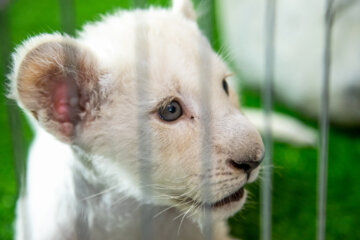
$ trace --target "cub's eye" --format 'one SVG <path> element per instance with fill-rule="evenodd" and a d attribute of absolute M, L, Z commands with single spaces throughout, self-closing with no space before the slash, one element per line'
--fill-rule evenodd
<path fill-rule="evenodd" d="M 222 82 L 222 84 L 223 88 L 227 95 L 229 95 L 229 91 L 227 81 L 224 79 Z"/>
<path fill-rule="evenodd" d="M 173 101 L 164 107 L 161 107 L 158 112 L 159 115 L 162 120 L 167 121 L 174 121 L 178 119 L 182 114 L 182 109 L 180 105 L 177 101 Z"/>

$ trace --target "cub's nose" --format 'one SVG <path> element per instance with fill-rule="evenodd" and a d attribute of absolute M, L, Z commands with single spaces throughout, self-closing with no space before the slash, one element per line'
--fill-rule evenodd
<path fill-rule="evenodd" d="M 247 174 L 249 174 L 260 165 L 260 164 L 264 158 L 264 154 L 263 152 L 258 156 L 251 157 L 247 157 L 244 159 L 236 159 L 238 160 L 231 159 L 227 160 L 228 165 L 232 168 L 236 170 L 242 171 Z"/>
<path fill-rule="evenodd" d="M 220 147 L 218 147 L 225 156 L 224 163 L 232 173 L 237 174 L 237 173 L 250 175 L 251 172 L 257 168 L 264 158 L 264 145 L 261 136 L 257 130 L 244 116 L 239 113 L 233 113 L 233 115 L 224 115 L 220 122 L 218 129 L 218 139 L 222 139 Z M 224 137 L 224 128 L 225 130 L 226 137 Z"/>

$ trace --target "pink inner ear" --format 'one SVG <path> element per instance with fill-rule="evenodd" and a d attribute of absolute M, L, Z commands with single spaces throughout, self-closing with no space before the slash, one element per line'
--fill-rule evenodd
<path fill-rule="evenodd" d="M 58 83 L 60 84 L 56 84 L 53 94 L 53 101 L 55 113 L 55 115 L 58 121 L 63 122 L 69 122 L 69 107 L 67 99 L 67 93 L 66 84 L 64 84 Z"/>
<path fill-rule="evenodd" d="M 50 87 L 52 96 L 52 101 L 55 119 L 61 123 L 67 122 L 76 125 L 79 119 L 79 114 L 80 110 L 79 103 L 78 89 L 76 85 L 73 80 L 65 79 L 53 79 Z"/>

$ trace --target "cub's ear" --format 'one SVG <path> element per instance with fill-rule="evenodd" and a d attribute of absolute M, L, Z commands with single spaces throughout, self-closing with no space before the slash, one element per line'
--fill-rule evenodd
<path fill-rule="evenodd" d="M 82 46 L 73 39 L 68 37 L 56 34 L 52 35 L 42 35 L 29 39 L 19 48 L 13 56 L 14 63 L 12 76 L 10 76 L 11 86 L 10 95 L 17 100 L 20 106 L 37 120 L 40 125 L 59 139 L 65 142 L 72 142 L 78 132 L 87 120 L 92 118 L 99 106 L 99 81 L 100 73 L 94 57 L 89 50 Z"/>
<path fill-rule="evenodd" d="M 196 21 L 196 13 L 194 9 L 193 2 L 192 4 L 191 0 L 173 0 L 172 3 L 172 8 L 174 12 L 179 13 L 185 17 L 186 18 L 191 20 Z"/>

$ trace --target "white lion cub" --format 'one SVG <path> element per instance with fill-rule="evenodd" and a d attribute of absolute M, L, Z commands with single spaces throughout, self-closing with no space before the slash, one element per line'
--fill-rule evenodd
<path fill-rule="evenodd" d="M 229 73 L 224 63 L 211 47 L 197 26 L 192 3 L 188 0 L 175 0 L 171 9 L 151 9 L 119 12 L 105 17 L 100 21 L 86 25 L 78 38 L 57 34 L 44 34 L 29 39 L 18 48 L 13 56 L 14 63 L 11 77 L 11 93 L 32 121 L 36 135 L 29 154 L 26 194 L 18 200 L 17 211 L 16 236 L 17 240 L 130 239 L 202 239 L 204 222 L 202 215 L 205 209 L 213 224 L 211 233 L 213 239 L 229 239 L 224 220 L 242 208 L 246 198 L 245 184 L 256 179 L 259 165 L 263 157 L 264 149 L 260 135 L 238 109 L 236 96 L 228 87 L 226 79 Z M 210 194 L 203 194 L 203 186 L 207 186 Z M 144 172 L 147 177 L 150 182 L 144 182 Z M 154 214 L 144 218 L 149 212 Z M 204 135 L 210 137 L 207 142 Z M 144 236 L 144 232 L 153 236 Z M 206 95 L 207 102 L 202 101 Z"/>

